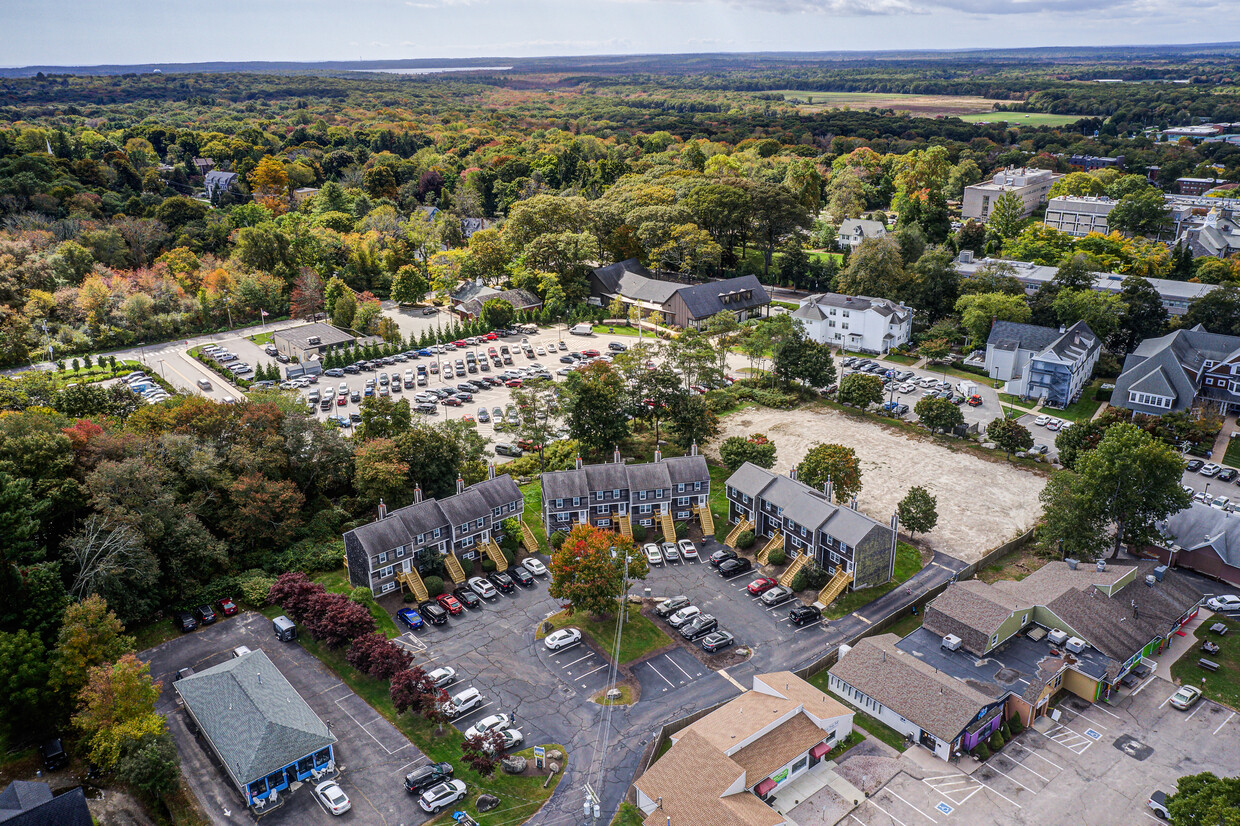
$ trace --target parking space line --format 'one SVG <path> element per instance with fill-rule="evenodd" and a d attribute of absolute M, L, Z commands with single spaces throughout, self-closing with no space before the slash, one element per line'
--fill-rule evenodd
<path fill-rule="evenodd" d="M 1037 752 L 1023 745 L 1023 743 L 1017 742 L 1014 744 L 1034 757 L 1037 757 L 1062 772 L 1065 769 Z"/>
<path fill-rule="evenodd" d="M 1205 703 L 1201 703 L 1184 719 L 1189 720 L 1194 716 L 1200 711 L 1200 709 L 1206 705 Z"/>
<path fill-rule="evenodd" d="M 668 655 L 664 655 L 670 663 L 684 674 L 687 679 L 691 680 L 694 678 L 687 672 L 677 663 Z"/>
<path fill-rule="evenodd" d="M 675 688 L 675 685 L 669 680 L 654 666 L 652 662 L 647 661 L 647 665 L 671 687 Z"/>
<path fill-rule="evenodd" d="M 956 774 L 923 779 L 924 782 L 938 793 L 959 806 L 965 803 L 982 788 L 981 782 L 968 775 Z M 952 796 L 968 790 L 962 799 L 958 799 Z M 949 783 L 937 783 L 933 781 L 949 780 Z M 960 784 L 958 788 L 947 788 L 951 786 L 956 786 Z"/>
<path fill-rule="evenodd" d="M 896 823 L 900 826 L 909 826 L 897 818 L 892 814 L 878 805 L 876 801 L 871 797 L 867 800 L 882 812 L 892 819 Z"/>
<path fill-rule="evenodd" d="M 458 722 L 470 718 L 475 714 L 491 706 L 491 702 L 487 702 L 480 705 L 474 709 L 453 719 L 452 721 L 454 725 Z"/>
<path fill-rule="evenodd" d="M 573 661 L 560 666 L 562 668 L 566 669 L 571 666 L 579 662 L 581 662 L 594 656 L 594 654 L 591 650 L 591 652 L 585 656 Z"/>
<path fill-rule="evenodd" d="M 1107 727 L 1097 723 L 1092 719 L 1087 717 L 1082 714 L 1079 714 L 1072 719 L 1077 720 L 1077 719 L 1085 721 L 1092 727 L 1105 730 Z"/>
<path fill-rule="evenodd" d="M 1136 689 L 1133 692 L 1132 696 L 1135 696 L 1148 685 L 1156 679 L 1156 675 L 1152 675 Z"/>
<path fill-rule="evenodd" d="M 412 745 L 408 740 L 401 746 L 394 750 L 390 749 L 367 729 L 366 726 L 372 724 L 378 720 L 384 720 L 381 716 L 367 724 L 363 725 L 353 716 L 349 710 L 340 704 L 340 699 L 335 703 L 339 709 L 345 712 L 355 724 L 382 748 L 390 756 Z"/>
<path fill-rule="evenodd" d="M 1173 692 L 1170 696 L 1169 694 L 1165 700 L 1159 705 L 1159 709 L 1164 708 L 1170 700 L 1175 694 L 1177 692 Z"/>
<path fill-rule="evenodd" d="M 984 782 L 979 779 L 976 781 L 1003 799 L 1020 809 L 1024 808 Z"/>
<path fill-rule="evenodd" d="M 428 759 L 425 755 L 423 755 L 417 759 L 406 764 L 398 769 L 395 773 L 399 775 L 404 773 L 407 769 L 416 765 Z"/>
<path fill-rule="evenodd" d="M 1022 768 L 1048 783 L 1052 780 L 1040 774 L 1024 763 L 1016 760 L 1009 755 L 1005 754 L 995 756 L 1003 756 L 1018 767 Z"/>
<path fill-rule="evenodd" d="M 999 769 L 993 763 L 988 765 L 990 769 L 997 772 L 1026 790 L 1037 794 L 1036 790 L 1029 787 L 1017 780 L 1009 774 Z"/>
<path fill-rule="evenodd" d="M 1220 730 L 1235 716 L 1235 712 L 1233 710 L 1214 731 L 1212 734 L 1217 735 Z"/>
<path fill-rule="evenodd" d="M 591 675 L 609 667 L 606 663 L 584 674 L 579 675 L 576 679 L 583 679 Z"/>
<path fill-rule="evenodd" d="M 1122 721 L 1124 719 L 1122 717 L 1110 711 L 1104 707 L 1100 704 L 1094 704 L 1092 708 L 1102 712 L 1117 719 Z"/>
<path fill-rule="evenodd" d="M 887 787 L 888 792 L 914 810 L 921 814 L 933 823 L 937 824 L 938 821 L 901 796 L 892 789 Z"/>
<path fill-rule="evenodd" d="M 557 655 L 569 650 L 582 644 L 578 641 L 559 649 L 556 650 Z"/>

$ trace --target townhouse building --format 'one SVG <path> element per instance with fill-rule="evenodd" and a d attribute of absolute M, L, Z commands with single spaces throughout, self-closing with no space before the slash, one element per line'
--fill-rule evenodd
<path fill-rule="evenodd" d="M 876 354 L 884 354 L 908 342 L 910 338 L 913 314 L 911 308 L 888 299 L 825 293 L 812 295 L 800 300 L 800 307 L 791 315 L 801 322 L 808 337 L 817 342 L 854 351 Z"/>
<path fill-rule="evenodd" d="M 450 555 L 462 560 L 474 560 L 485 552 L 484 548 L 493 539 L 497 542 L 503 535 L 503 521 L 510 518 L 520 518 L 524 510 L 524 497 L 513 479 L 507 474 L 495 475 L 492 465 L 491 477 L 468 487 L 458 478 L 456 494 L 440 500 L 423 498 L 420 486 L 415 490 L 415 503 L 389 512 L 381 501 L 376 521 L 358 527 L 344 534 L 346 560 L 351 586 L 368 587 L 375 597 L 396 590 L 401 573 L 421 573 Z"/>

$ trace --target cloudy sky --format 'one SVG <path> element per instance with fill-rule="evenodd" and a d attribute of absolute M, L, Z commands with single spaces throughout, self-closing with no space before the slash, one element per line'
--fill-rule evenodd
<path fill-rule="evenodd" d="M 1232 0 L 1015 0 L 0 0 L 0 65 L 74 65 L 231 60 L 336 60 L 584 54 L 979 48 L 1066 45 L 1221 42 L 1240 40 L 1240 19 Z"/>

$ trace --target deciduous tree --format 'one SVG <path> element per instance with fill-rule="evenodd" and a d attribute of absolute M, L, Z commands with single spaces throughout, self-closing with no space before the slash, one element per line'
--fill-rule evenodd
<path fill-rule="evenodd" d="M 389 680 L 398 673 L 408 668 L 412 660 L 411 653 L 396 645 L 379 632 L 374 632 L 357 637 L 353 640 L 346 655 L 347 662 L 359 671 L 381 680 Z"/>
<path fill-rule="evenodd" d="M 56 645 L 51 654 L 50 686 L 66 695 L 74 696 L 86 683 L 89 670 L 104 663 L 111 662 L 134 650 L 134 638 L 125 634 L 121 622 L 108 607 L 106 601 L 98 595 L 92 595 L 66 608 Z"/>
<path fill-rule="evenodd" d="M 883 398 L 883 388 L 881 379 L 873 375 L 858 373 L 852 373 L 844 377 L 840 383 L 838 394 L 838 398 L 841 403 L 865 408 L 872 404 L 879 404 Z"/>
<path fill-rule="evenodd" d="M 964 423 L 963 414 L 959 408 L 948 399 L 926 397 L 918 401 L 914 407 L 914 411 L 922 423 L 933 432 L 947 432 Z"/>
<path fill-rule="evenodd" d="M 719 449 L 720 458 L 730 472 L 734 472 L 746 462 L 768 469 L 773 466 L 776 456 L 776 444 L 763 433 L 754 433 L 747 437 L 741 436 L 732 436 L 722 442 Z"/>
<path fill-rule="evenodd" d="M 78 695 L 78 711 L 73 718 L 73 723 L 89 742 L 90 760 L 101 769 L 107 770 L 113 767 L 129 743 L 150 735 L 158 735 L 165 730 L 165 719 L 154 710 L 162 684 L 153 680 L 150 675 L 150 664 L 139 661 L 134 654 L 126 654 L 115 662 L 94 667 L 89 670 L 86 684 Z"/>
<path fill-rule="evenodd" d="M 326 592 L 323 586 L 312 581 L 302 572 L 290 571 L 280 575 L 267 594 L 268 602 L 282 606 L 286 615 L 295 621 L 302 622 L 310 613 L 319 597 Z"/>
<path fill-rule="evenodd" d="M 626 538 L 586 524 L 577 524 L 554 552 L 550 561 L 551 583 L 549 587 L 549 594 L 567 604 L 572 612 L 585 611 L 597 616 L 609 615 L 614 611 L 626 588 L 625 573 L 625 557 L 632 556 L 627 565 L 629 581 L 644 579 L 649 570 L 643 555 L 634 553 L 632 542 Z"/>
<path fill-rule="evenodd" d="M 471 768 L 483 777 L 491 777 L 503 754 L 504 738 L 503 734 L 499 729 L 492 730 L 466 738 L 462 744 L 462 758 L 469 764 Z"/>
<path fill-rule="evenodd" d="M 937 499 L 923 487 L 914 485 L 897 505 L 897 512 L 900 523 L 909 532 L 910 536 L 916 533 L 925 533 L 933 529 L 937 523 Z"/>
<path fill-rule="evenodd" d="M 410 478 L 411 467 L 403 452 L 394 440 L 389 438 L 373 438 L 365 441 L 356 447 L 354 458 L 354 484 L 360 501 L 373 505 L 382 500 L 391 508 L 398 507 L 409 502 L 411 498 L 412 484 Z"/>
<path fill-rule="evenodd" d="M 376 625 L 374 618 L 366 607 L 341 594 L 322 592 L 315 598 L 308 612 L 301 620 L 312 637 L 322 642 L 329 648 L 336 648 L 360 636 L 374 632 Z"/>
<path fill-rule="evenodd" d="M 1016 420 L 1001 416 L 993 420 L 987 425 L 986 431 L 988 438 L 1005 451 L 1005 456 L 1009 458 L 1013 452 L 1028 450 L 1033 444 L 1033 437 L 1027 428 Z"/>
<path fill-rule="evenodd" d="M 829 480 L 832 484 L 836 502 L 846 502 L 860 492 L 862 485 L 860 465 L 854 450 L 844 445 L 821 443 L 811 449 L 797 466 L 797 479 L 810 487 L 821 490 Z"/>

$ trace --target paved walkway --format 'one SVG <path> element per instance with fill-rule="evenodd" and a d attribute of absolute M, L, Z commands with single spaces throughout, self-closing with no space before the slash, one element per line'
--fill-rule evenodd
<path fill-rule="evenodd" d="M 1228 446 L 1231 440 L 1231 434 L 1237 431 L 1237 419 L 1234 414 L 1230 414 L 1224 419 L 1222 427 L 1214 442 L 1210 456 L 1213 461 L 1217 463 L 1222 464 Z"/>
<path fill-rule="evenodd" d="M 1171 672 L 1171 667 L 1186 651 L 1197 649 L 1200 645 L 1201 639 L 1205 639 L 1205 631 L 1201 632 L 1200 639 L 1197 632 L 1200 627 L 1213 617 L 1213 613 L 1202 607 L 1197 617 L 1181 628 L 1187 635 L 1182 637 L 1175 634 L 1171 636 L 1169 646 L 1155 658 L 1157 664 L 1153 674 L 1174 684 L 1175 680 Z"/>
<path fill-rule="evenodd" d="M 1109 402 L 1103 401 L 1099 406 L 1091 418 L 1091 421 L 1096 420 L 1104 413 L 1110 406 Z"/>

